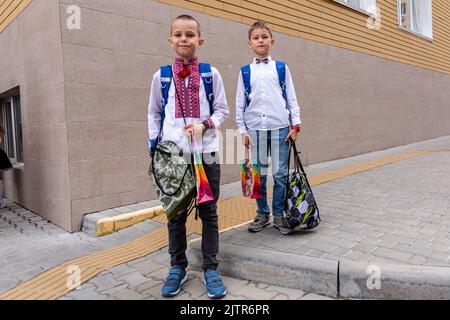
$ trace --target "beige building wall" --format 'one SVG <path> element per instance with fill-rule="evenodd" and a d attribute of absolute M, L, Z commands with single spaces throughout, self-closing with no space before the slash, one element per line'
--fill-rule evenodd
<path fill-rule="evenodd" d="M 4 173 L 6 196 L 68 230 L 72 227 L 70 217 L 71 210 L 70 201 L 69 169 L 64 101 L 64 83 L 62 57 L 62 46 L 60 34 L 59 0 L 40 0 L 33 2 L 13 21 L 0 34 L 0 93 L 15 87 L 20 86 L 22 119 L 24 164 Z"/>
<path fill-rule="evenodd" d="M 192 14 L 200 21 L 206 45 L 199 50 L 199 58 L 217 67 L 222 75 L 231 112 L 223 128 L 235 129 L 235 89 L 240 66 L 251 62 L 252 54 L 247 47 L 247 25 L 233 21 L 146 0 L 43 0 L 32 2 L 13 23 L 0 34 L 0 48 L 6 42 L 15 42 L 16 54 L 8 56 L 8 63 L 0 62 L 8 71 L 0 77 L 0 91 L 19 84 L 23 100 L 25 166 L 9 174 L 7 190 L 17 190 L 14 199 L 72 232 L 79 229 L 84 214 L 122 205 L 156 198 L 147 173 L 149 161 L 146 148 L 147 132 L 147 105 L 152 74 L 162 65 L 173 63 L 173 53 L 167 42 L 171 19 L 182 13 Z M 450 134 L 450 76 L 444 73 L 275 31 L 276 42 L 272 54 L 273 58 L 286 61 L 290 67 L 301 107 L 302 129 L 299 142 L 305 163 L 309 164 L 346 157 Z M 70 30 L 65 27 L 68 16 L 66 10 L 69 5 L 79 5 L 81 9 L 81 30 Z M 222 184 L 239 180 L 238 167 L 234 165 L 222 165 Z M 47 14 L 53 19 L 35 19 Z"/>
<path fill-rule="evenodd" d="M 62 30 L 69 154 L 74 225 L 84 213 L 155 197 L 147 175 L 148 161 L 146 154 L 147 125 L 146 118 L 148 94 L 152 75 L 160 66 L 173 62 L 173 53 L 167 42 L 170 20 L 185 12 L 199 18 L 206 43 L 199 51 L 200 58 L 217 66 L 223 77 L 231 113 L 223 129 L 234 129 L 236 82 L 240 66 L 251 61 L 252 55 L 246 46 L 247 25 L 149 1 L 101 1 L 61 0 L 61 17 L 67 4 L 79 4 L 82 8 L 82 30 Z M 305 161 L 311 163 L 335 159 L 450 134 L 450 126 L 445 120 L 450 114 L 448 93 L 450 81 L 449 75 L 361 53 L 275 32 L 276 44 L 273 50 L 273 57 L 287 62 L 291 68 L 302 110 L 303 129 L 300 143 Z M 237 165 L 223 165 L 222 170 L 222 183 L 239 180 Z"/>

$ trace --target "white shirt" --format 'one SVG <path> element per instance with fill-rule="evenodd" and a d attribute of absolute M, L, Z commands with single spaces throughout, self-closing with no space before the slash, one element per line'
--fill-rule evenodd
<path fill-rule="evenodd" d="M 247 129 L 258 130 L 273 130 L 283 128 L 292 125 L 297 125 L 301 123 L 300 116 L 300 108 L 298 104 L 292 79 L 288 66 L 286 64 L 286 83 L 287 105 L 283 97 L 276 68 L 276 62 L 269 57 L 269 62 L 256 64 L 256 58 L 250 66 L 250 81 L 251 91 L 249 96 L 250 102 L 246 108 L 245 92 L 241 71 L 239 74 L 236 97 L 236 120 L 240 133 L 246 133 Z"/>
<path fill-rule="evenodd" d="M 213 114 L 210 115 L 209 103 L 207 99 L 202 79 L 200 79 L 199 99 L 200 105 L 200 118 L 186 118 L 186 124 L 200 123 L 210 117 L 216 129 L 218 129 L 228 116 L 229 110 L 227 103 L 222 79 L 217 69 L 211 66 L 211 70 L 213 77 L 213 91 L 214 97 Z M 168 95 L 168 101 L 165 107 L 165 116 L 162 134 L 162 141 L 173 141 L 186 153 L 191 152 L 189 140 L 183 131 L 184 123 L 183 117 L 175 118 L 175 85 L 172 76 L 172 80 Z M 156 139 L 159 133 L 161 124 L 161 94 L 160 69 L 153 76 L 148 108 L 148 125 L 149 139 Z M 196 141 L 201 153 L 217 152 L 219 149 L 219 138 L 215 130 L 207 130 L 203 136 L 202 141 Z M 184 79 L 187 87 L 189 76 Z"/>

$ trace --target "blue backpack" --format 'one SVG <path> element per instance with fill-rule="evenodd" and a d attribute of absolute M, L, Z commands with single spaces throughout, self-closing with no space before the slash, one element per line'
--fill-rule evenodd
<path fill-rule="evenodd" d="M 159 133 L 157 138 L 148 141 L 148 148 L 149 152 L 155 149 L 162 132 L 165 116 L 165 107 L 168 101 L 168 96 L 173 75 L 172 72 L 172 65 L 160 66 L 161 73 L 160 77 L 161 85 L 161 124 Z M 210 115 L 214 114 L 213 113 L 214 96 L 213 91 L 213 77 L 210 64 L 206 63 L 200 63 L 199 68 L 200 74 L 204 85 L 205 91 L 209 105 Z"/>
<path fill-rule="evenodd" d="M 250 101 L 249 96 L 251 92 L 250 77 L 251 76 L 250 65 L 246 65 L 242 67 L 241 68 L 241 72 L 243 80 L 244 88 L 245 92 L 246 106 L 245 105 L 244 110 L 245 112 L 245 108 L 249 106 Z M 279 83 L 279 84 L 281 88 L 283 97 L 287 105 L 286 83 L 286 65 L 284 62 L 280 61 L 276 61 L 276 67 L 278 75 Z"/>

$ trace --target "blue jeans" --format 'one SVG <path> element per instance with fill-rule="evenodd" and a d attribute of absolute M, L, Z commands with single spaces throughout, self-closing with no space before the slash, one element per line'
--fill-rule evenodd
<path fill-rule="evenodd" d="M 261 173 L 261 178 L 262 198 L 256 200 L 258 209 L 257 212 L 260 215 L 270 216 L 270 211 L 267 200 L 267 187 L 268 159 L 270 154 L 272 162 L 272 172 L 274 181 L 272 205 L 272 212 L 274 216 L 282 216 L 284 212 L 285 196 L 289 162 L 289 142 L 284 140 L 289 132 L 289 126 L 281 129 L 264 131 L 262 130 L 249 130 L 248 133 L 252 141 L 251 154 L 252 152 L 252 158 L 257 160 Z"/>

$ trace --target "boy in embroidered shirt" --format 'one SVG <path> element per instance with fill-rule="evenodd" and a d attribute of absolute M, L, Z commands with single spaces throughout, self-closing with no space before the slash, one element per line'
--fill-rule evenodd
<path fill-rule="evenodd" d="M 283 215 L 284 211 L 284 204 L 289 162 L 288 155 L 290 139 L 295 142 L 297 138 L 297 134 L 300 130 L 300 110 L 297 100 L 289 68 L 283 63 L 283 72 L 279 72 L 279 64 L 270 57 L 269 52 L 274 43 L 271 31 L 268 25 L 262 21 L 257 21 L 250 27 L 248 35 L 248 46 L 254 51 L 255 57 L 252 64 L 242 67 L 238 80 L 236 99 L 236 121 L 242 137 L 242 142 L 246 148 L 251 148 L 251 153 L 254 159 L 256 158 L 261 170 L 261 178 L 262 198 L 256 200 L 258 209 L 256 218 L 248 227 L 249 232 L 258 232 L 270 224 L 270 211 L 267 200 L 266 184 L 267 180 L 268 157 L 270 154 L 272 161 L 272 172 L 274 180 L 272 210 L 274 227 L 278 228 L 282 234 L 289 234 L 293 231 L 285 227 Z M 285 78 L 285 94 L 281 86 L 281 78 L 284 74 Z M 249 79 L 246 85 L 243 76 L 247 76 L 249 72 Z"/>
<path fill-rule="evenodd" d="M 170 85 L 161 136 L 160 132 L 162 115 L 161 106 L 161 71 L 157 71 L 153 77 L 148 109 L 148 127 L 151 146 L 150 155 L 154 152 L 158 137 L 163 141 L 174 141 L 185 154 L 191 154 L 189 142 L 190 135 L 201 136 L 201 142 L 197 141 L 202 154 L 203 164 L 215 201 L 199 204 L 199 215 L 202 220 L 202 245 L 204 278 L 209 298 L 220 298 L 226 295 L 226 291 L 219 274 L 216 270 L 218 263 L 217 259 L 219 235 L 218 230 L 217 202 L 219 195 L 220 173 L 220 166 L 218 157 L 219 139 L 214 131 L 224 122 L 229 113 L 222 79 L 217 69 L 211 67 L 211 73 L 213 84 L 212 92 L 214 97 L 214 101 L 211 110 L 199 69 L 199 62 L 195 54 L 204 41 L 201 37 L 200 26 L 197 20 L 187 15 L 178 16 L 172 23 L 169 42 L 176 55 L 175 63 L 172 68 L 173 79 Z M 186 269 L 188 262 L 185 252 L 187 248 L 186 231 L 185 225 L 187 214 L 181 214 L 168 221 L 169 243 L 169 253 L 171 257 L 171 267 L 167 278 L 161 290 L 161 294 L 166 297 L 176 296 L 180 291 L 181 285 L 187 280 Z"/>

